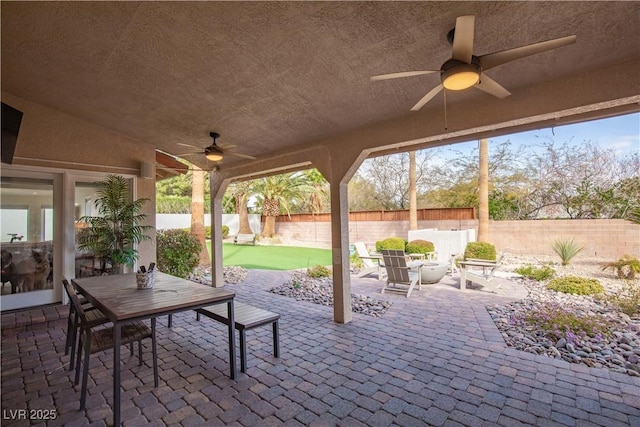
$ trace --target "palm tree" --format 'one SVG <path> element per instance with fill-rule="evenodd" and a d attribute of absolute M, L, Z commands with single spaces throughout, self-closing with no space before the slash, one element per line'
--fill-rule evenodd
<path fill-rule="evenodd" d="M 418 230 L 417 215 L 417 195 L 416 172 L 416 151 L 410 151 L 409 154 L 409 222 L 409 230 Z"/>
<path fill-rule="evenodd" d="M 306 170 L 305 169 L 304 174 L 308 184 L 313 187 L 313 191 L 310 193 L 306 209 L 314 213 L 320 213 L 325 212 L 325 207 L 327 206 L 329 197 L 329 184 L 317 168 Z"/>
<path fill-rule="evenodd" d="M 234 183 L 231 188 L 231 192 L 235 200 L 235 211 L 239 216 L 239 227 L 238 234 L 254 234 L 250 226 L 248 218 L 248 212 L 247 201 L 252 192 L 251 188 L 252 186 L 252 181 L 244 181 L 242 182 Z"/>
<path fill-rule="evenodd" d="M 192 165 L 192 188 L 191 211 L 191 233 L 194 234 L 200 243 L 201 247 L 199 258 L 199 265 L 204 266 L 211 266 L 211 263 L 207 249 L 204 220 L 205 207 L 204 209 L 205 189 L 205 172 L 197 166 Z"/>
<path fill-rule="evenodd" d="M 272 237 L 276 235 L 275 225 L 276 219 L 280 214 L 282 210 L 288 214 L 294 205 L 314 191 L 314 187 L 309 184 L 304 174 L 297 172 L 271 176 L 256 181 L 254 189 L 255 193 L 260 195 L 259 197 L 262 202 L 262 215 L 265 216 L 265 225 L 261 234 L 266 237 Z"/>
<path fill-rule="evenodd" d="M 488 158 L 488 143 L 487 139 L 481 139 L 479 142 L 479 174 L 478 178 L 479 206 L 478 215 L 479 219 L 478 236 L 478 241 L 483 242 L 489 242 L 489 213 L 488 190 L 489 173 Z"/>

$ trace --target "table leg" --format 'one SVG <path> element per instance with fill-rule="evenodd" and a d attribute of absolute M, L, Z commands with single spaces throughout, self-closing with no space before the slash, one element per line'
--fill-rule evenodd
<path fill-rule="evenodd" d="M 246 372 L 246 330 L 242 328 L 239 332 L 240 338 L 240 349 L 241 367 L 240 371 L 244 373 Z"/>
<path fill-rule="evenodd" d="M 152 330 L 152 357 L 154 358 L 153 362 L 154 376 L 154 385 L 156 388 L 159 386 L 158 373 L 157 351 L 156 334 L 156 319 L 154 316 L 151 320 Z"/>
<path fill-rule="evenodd" d="M 272 326 L 273 330 L 273 341 L 274 355 L 275 357 L 279 357 L 279 338 L 278 323 L 278 319 L 276 319 L 273 324 Z"/>
<path fill-rule="evenodd" d="M 227 303 L 229 326 L 228 324 L 229 342 L 229 349 L 230 371 L 230 378 L 235 380 L 236 376 L 236 367 L 235 344 L 235 328 L 234 307 L 234 303 L 232 299 Z"/>
<path fill-rule="evenodd" d="M 119 322 L 115 322 L 114 327 L 114 352 L 113 359 L 114 363 L 113 374 L 113 397 L 114 401 L 113 408 L 113 412 L 114 426 L 120 426 L 120 357 L 121 335 L 121 325 Z"/>

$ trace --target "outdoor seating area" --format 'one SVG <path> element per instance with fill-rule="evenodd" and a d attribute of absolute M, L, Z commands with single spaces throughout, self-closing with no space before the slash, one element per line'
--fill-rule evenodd
<path fill-rule="evenodd" d="M 256 241 L 256 235 L 254 234 L 237 234 L 234 239 L 234 244 L 246 244 L 255 245 Z"/>
<path fill-rule="evenodd" d="M 216 322 L 195 321 L 193 310 L 175 314 L 172 329 L 158 321 L 157 332 L 159 387 L 153 387 L 152 357 L 148 342 L 143 341 L 143 366 L 138 366 L 138 358 L 122 351 L 122 425 L 310 425 L 576 425 L 627 426 L 640 424 L 640 379 L 624 375 L 509 349 L 484 307 L 521 298 L 523 290 L 511 281 L 504 281 L 502 293 L 460 292 L 456 287 L 457 276 L 415 291 L 410 298 L 388 293 L 392 306 L 381 319 L 355 313 L 355 321 L 345 325 L 332 322 L 332 307 L 302 302 L 269 293 L 267 289 L 288 279 L 288 272 L 251 270 L 245 282 L 227 287 L 239 300 L 280 314 L 280 358 L 274 358 L 272 328 L 257 328 L 246 336 L 251 357 L 245 373 L 239 373 L 235 381 L 229 378 L 227 325 Z M 90 358 L 86 411 L 79 411 L 80 390 L 67 368 L 69 359 L 65 354 L 67 306 L 51 306 L 2 316 L 2 407 L 5 414 L 22 409 L 52 410 L 56 416 L 45 425 L 113 425 L 112 351 Z M 380 296 L 375 277 L 355 278 L 351 284 L 353 293 Z M 29 421 L 5 416 L 3 426 L 29 425 Z"/>

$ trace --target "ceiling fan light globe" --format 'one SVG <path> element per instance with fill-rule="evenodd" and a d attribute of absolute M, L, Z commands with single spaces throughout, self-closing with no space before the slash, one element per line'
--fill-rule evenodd
<path fill-rule="evenodd" d="M 220 161 L 224 158 L 223 157 L 221 154 L 211 152 L 213 153 L 208 153 L 206 154 L 206 158 L 211 161 Z"/>
<path fill-rule="evenodd" d="M 444 87 L 449 90 L 463 90 L 471 87 L 479 83 L 481 70 L 478 61 L 474 59 L 471 63 L 467 63 L 455 60 L 446 61 L 441 70 L 441 80 Z"/>
<path fill-rule="evenodd" d="M 443 80 L 443 85 L 446 89 L 451 90 L 462 90 L 467 89 L 475 85 L 479 82 L 479 76 L 476 72 L 468 71 L 464 71 L 452 75 Z"/>

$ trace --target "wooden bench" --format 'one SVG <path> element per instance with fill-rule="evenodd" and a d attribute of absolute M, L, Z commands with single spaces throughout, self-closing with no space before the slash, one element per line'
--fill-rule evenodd
<path fill-rule="evenodd" d="M 240 341 L 241 372 L 246 372 L 246 331 L 255 328 L 272 323 L 273 333 L 273 342 L 274 356 L 279 358 L 279 345 L 278 322 L 280 315 L 269 311 L 236 301 L 234 304 L 234 309 L 235 329 L 239 330 Z M 226 304 L 220 304 L 201 308 L 196 310 L 198 321 L 201 314 L 228 326 L 227 308 Z"/>
<path fill-rule="evenodd" d="M 243 243 L 255 245 L 256 239 L 256 235 L 254 234 L 238 234 L 234 239 L 234 244 Z"/>

